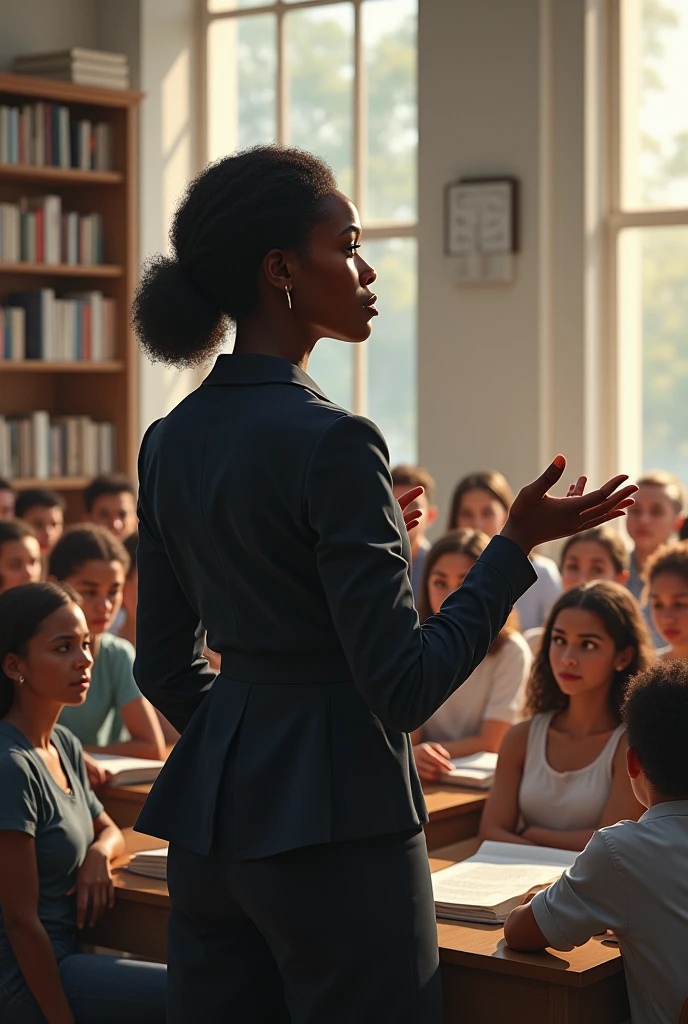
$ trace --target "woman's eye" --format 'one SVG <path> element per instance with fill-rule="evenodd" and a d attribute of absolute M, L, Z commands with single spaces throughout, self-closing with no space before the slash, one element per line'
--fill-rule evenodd
<path fill-rule="evenodd" d="M 551 641 L 553 645 L 559 646 L 563 645 L 564 642 L 562 637 L 553 637 Z"/>
<path fill-rule="evenodd" d="M 588 650 L 592 650 L 596 649 L 596 645 L 591 641 L 584 641 L 582 645 L 583 649 Z"/>
<path fill-rule="evenodd" d="M 345 250 L 349 255 L 353 256 L 355 253 L 355 251 L 361 248 L 361 243 L 352 243 L 351 245 L 347 246 Z"/>

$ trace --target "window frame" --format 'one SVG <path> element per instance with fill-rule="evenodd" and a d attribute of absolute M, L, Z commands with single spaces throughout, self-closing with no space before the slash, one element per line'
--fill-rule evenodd
<path fill-rule="evenodd" d="M 268 14 L 276 14 L 277 63 L 276 67 L 277 127 L 276 142 L 280 145 L 288 144 L 288 101 L 285 16 L 295 10 L 342 4 L 352 5 L 354 9 L 353 138 L 353 193 L 351 197 L 361 216 L 361 225 L 365 241 L 371 241 L 404 238 L 419 238 L 419 218 L 395 221 L 371 221 L 366 215 L 367 147 L 367 107 L 366 74 L 362 19 L 362 6 L 376 0 L 298 0 L 288 3 L 283 0 L 274 0 L 255 6 L 219 12 L 208 11 L 207 0 L 197 0 L 199 49 L 201 86 L 199 107 L 200 119 L 199 145 L 203 165 L 207 164 L 208 144 L 207 120 L 208 102 L 208 36 L 211 23 L 219 20 L 251 17 Z M 352 411 L 361 415 L 368 415 L 368 404 L 367 342 L 353 347 L 353 380 Z"/>
<path fill-rule="evenodd" d="M 620 282 L 622 267 L 620 252 L 623 234 L 628 229 L 688 226 L 688 206 L 666 207 L 658 206 L 636 209 L 626 208 L 623 203 L 624 119 L 624 50 L 622 6 L 624 0 L 608 0 L 608 84 L 607 104 L 608 110 L 608 161 L 605 233 L 607 281 L 606 285 L 605 332 L 610 344 L 612 371 L 609 376 L 612 406 L 616 410 L 614 435 L 615 463 L 632 476 L 639 476 L 642 471 L 644 446 L 642 408 L 642 328 L 628 323 L 623 346 L 620 340 L 623 312 L 621 305 L 623 286 Z"/>

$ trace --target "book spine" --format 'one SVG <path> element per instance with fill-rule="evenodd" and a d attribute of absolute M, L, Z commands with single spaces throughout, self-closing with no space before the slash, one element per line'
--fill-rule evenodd
<path fill-rule="evenodd" d="M 34 158 L 36 166 L 45 166 L 46 162 L 45 127 L 45 104 L 39 100 L 34 106 L 33 126 L 34 138 Z"/>

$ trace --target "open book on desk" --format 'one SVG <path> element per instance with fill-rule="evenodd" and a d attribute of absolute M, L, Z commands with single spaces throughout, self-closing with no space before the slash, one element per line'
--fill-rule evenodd
<path fill-rule="evenodd" d="M 142 876 L 164 880 L 167 878 L 167 859 L 168 847 L 139 852 L 133 855 L 126 869 L 131 872 Z"/>
<path fill-rule="evenodd" d="M 113 775 L 108 785 L 115 786 L 134 785 L 154 782 L 165 762 L 158 760 L 147 759 L 96 752 L 89 755 Z"/>
<path fill-rule="evenodd" d="M 527 893 L 546 886 L 560 877 L 562 873 L 574 863 L 578 852 L 535 846 L 487 841 L 482 843 L 476 854 L 466 860 L 431 874 L 437 916 L 476 923 L 503 924 L 511 910 L 522 902 Z"/>
<path fill-rule="evenodd" d="M 486 789 L 490 788 L 494 779 L 498 758 L 498 754 L 485 751 L 451 760 L 454 770 L 442 775 L 442 782 L 480 789 Z"/>

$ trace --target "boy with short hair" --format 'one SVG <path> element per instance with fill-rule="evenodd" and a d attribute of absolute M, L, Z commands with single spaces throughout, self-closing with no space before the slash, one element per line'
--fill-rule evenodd
<path fill-rule="evenodd" d="M 42 572 L 41 552 L 35 533 L 28 524 L 20 520 L 13 519 L 0 522 L 0 594 L 19 585 L 40 581 Z"/>
<path fill-rule="evenodd" d="M 435 522 L 437 515 L 437 508 L 433 503 L 435 488 L 435 482 L 428 470 L 423 467 L 400 463 L 391 470 L 394 497 L 398 499 L 405 493 L 415 487 L 420 486 L 424 487 L 424 493 L 417 498 L 408 506 L 407 511 L 419 509 L 424 513 L 409 535 L 412 556 L 411 579 L 414 597 L 418 599 L 426 554 L 432 545 L 426 536 L 427 529 Z"/>
<path fill-rule="evenodd" d="M 110 473 L 96 476 L 83 491 L 85 513 L 83 517 L 84 521 L 105 527 L 115 536 L 122 541 L 137 528 L 136 499 L 136 488 L 125 474 L 117 473 Z"/>
<path fill-rule="evenodd" d="M 571 868 L 555 883 L 512 912 L 505 925 L 505 940 L 513 950 L 535 950 L 548 946 L 565 952 L 588 941 L 592 936 L 610 928 L 617 936 L 623 957 L 633 1024 L 676 1024 L 688 990 L 688 760 L 685 755 L 685 741 L 688 734 L 688 664 L 684 661 L 656 663 L 630 682 L 623 712 L 628 734 L 627 768 L 636 798 L 648 809 L 637 822 L 627 821 L 597 831 Z"/>
<path fill-rule="evenodd" d="M 659 548 L 675 537 L 685 522 L 688 499 L 684 486 L 674 474 L 660 470 L 646 472 L 637 482 L 638 490 L 634 496 L 635 503 L 628 511 L 626 522 L 628 532 L 634 543 L 630 566 L 630 577 L 626 585 L 643 607 L 643 612 L 656 648 L 665 647 L 665 642 L 653 627 L 649 605 L 642 601 L 645 583 L 644 568 L 647 561 Z"/>
<path fill-rule="evenodd" d="M 5 521 L 15 518 L 15 507 L 16 495 L 11 483 L 7 479 L 0 477 L 0 521 Z"/>
<path fill-rule="evenodd" d="M 41 551 L 45 555 L 49 553 L 60 538 L 64 529 L 64 523 L 65 503 L 61 496 L 52 490 L 44 488 L 31 488 L 22 491 L 17 495 L 15 510 L 16 518 L 26 522 L 34 531 L 38 539 Z"/>

